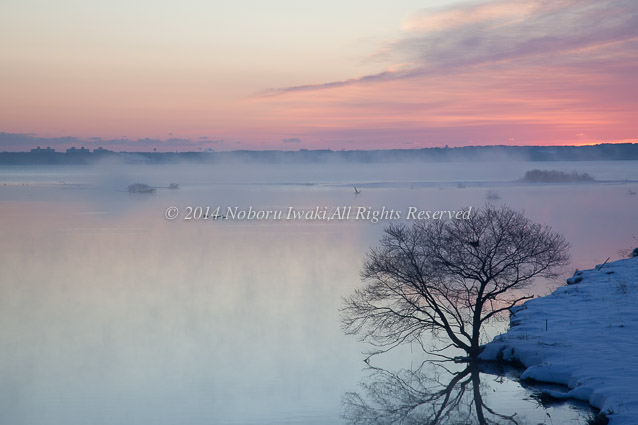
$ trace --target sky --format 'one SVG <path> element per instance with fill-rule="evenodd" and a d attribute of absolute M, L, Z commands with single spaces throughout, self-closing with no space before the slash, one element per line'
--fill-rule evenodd
<path fill-rule="evenodd" d="M 0 4 L 0 151 L 23 151 L 39 145 L 62 149 L 70 146 L 103 147 L 115 150 L 174 151 L 257 149 L 387 149 L 500 144 L 511 145 L 579 145 L 597 143 L 638 142 L 638 0 L 514 0 L 468 1 L 360 0 L 311 2 L 296 0 L 243 1 L 189 0 L 176 1 L 4 0 Z"/>

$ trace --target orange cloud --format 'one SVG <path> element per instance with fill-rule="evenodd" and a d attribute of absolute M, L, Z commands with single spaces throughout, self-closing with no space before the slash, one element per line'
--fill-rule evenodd
<path fill-rule="evenodd" d="M 277 89 L 252 99 L 253 105 L 265 119 L 262 126 L 273 128 L 284 123 L 280 118 L 287 117 L 297 134 L 305 133 L 304 140 L 336 140 L 340 137 L 375 144 L 403 142 L 427 145 L 459 145 L 478 141 L 482 143 L 558 144 L 593 143 L 603 140 L 622 140 L 634 138 L 637 128 L 633 117 L 638 105 L 635 70 L 638 65 L 638 37 L 632 20 L 638 5 L 629 1 L 615 2 L 585 0 L 561 2 L 533 1 L 510 2 L 499 1 L 470 6 L 462 6 L 431 12 L 421 11 L 410 18 L 403 27 L 411 34 L 383 47 L 383 55 L 402 65 L 386 67 L 386 71 L 338 81 Z"/>
<path fill-rule="evenodd" d="M 460 6 L 444 9 L 435 10 L 423 9 L 409 16 L 403 24 L 402 29 L 407 32 L 418 33 L 432 32 L 451 29 L 471 24 L 486 22 L 517 22 L 533 14 L 545 6 L 551 5 L 551 3 L 542 4 L 538 1 L 499 1 L 469 6 Z"/>

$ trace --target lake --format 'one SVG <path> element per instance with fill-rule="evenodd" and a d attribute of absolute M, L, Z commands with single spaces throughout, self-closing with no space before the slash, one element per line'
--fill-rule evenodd
<path fill-rule="evenodd" d="M 342 333 L 339 322 L 340 300 L 361 285 L 359 274 L 366 251 L 378 241 L 388 220 L 373 222 L 365 212 L 398 210 L 403 218 L 411 206 L 421 210 L 455 210 L 485 206 L 487 190 L 497 192 L 498 200 L 563 233 L 572 246 L 572 261 L 565 278 L 577 268 L 589 268 L 638 245 L 636 223 L 638 161 L 615 162 L 495 163 L 327 164 L 281 165 L 230 164 L 126 165 L 109 163 L 93 166 L 0 166 L 0 235 L 2 242 L 0 289 L 0 422 L 14 425 L 87 424 L 344 424 L 349 413 L 346 393 L 358 390 L 365 397 L 361 384 L 379 377 L 362 362 L 369 347 Z M 540 409 L 530 390 L 520 386 L 511 373 L 503 377 L 483 370 L 481 381 L 488 403 L 539 423 L 549 412 L 556 423 L 582 423 L 586 409 L 567 406 Z M 533 168 L 588 172 L 599 181 L 585 184 L 527 185 L 513 182 Z M 417 347 L 406 346 L 378 360 L 378 365 L 392 372 L 411 370 L 422 360 Z M 211 219 L 218 206 L 222 216 L 231 211 L 283 211 L 283 219 Z M 330 217 L 339 208 L 355 209 L 350 218 L 326 220 L 320 214 L 293 220 L 284 219 L 290 208 L 296 211 L 325 211 Z M 129 194 L 126 187 L 138 181 L 157 188 L 153 194 Z M 532 290 L 538 295 L 547 294 L 561 282 L 539 282 Z M 505 329 L 497 327 L 486 330 L 486 341 Z M 179 209 L 176 219 L 165 218 L 170 206 Z M 167 188 L 174 181 L 180 189 Z"/>

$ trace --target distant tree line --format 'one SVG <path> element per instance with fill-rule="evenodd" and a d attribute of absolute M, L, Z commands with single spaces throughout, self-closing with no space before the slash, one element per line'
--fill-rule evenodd
<path fill-rule="evenodd" d="M 239 150 L 223 152 L 212 151 L 176 152 L 116 152 L 105 149 L 83 150 L 78 148 L 73 152 L 58 152 L 53 149 L 34 149 L 30 152 L 0 152 L 0 164 L 85 164 L 95 162 L 106 157 L 114 157 L 126 162 L 169 163 L 188 161 L 211 163 L 234 161 L 264 163 L 321 163 L 332 162 L 380 163 L 403 162 L 494 161 L 502 160 L 515 161 L 579 161 L 602 160 L 638 160 L 638 144 L 625 143 L 623 144 L 604 144 L 588 146 L 508 146 L 499 145 L 485 146 L 439 147 L 416 149 L 363 150 L 314 150 L 302 149 L 295 151 L 269 150 Z"/>

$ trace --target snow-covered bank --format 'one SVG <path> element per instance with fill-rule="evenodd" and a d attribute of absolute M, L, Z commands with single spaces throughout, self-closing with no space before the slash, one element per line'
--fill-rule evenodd
<path fill-rule="evenodd" d="M 638 257 L 608 263 L 595 269 L 579 272 L 582 279 L 577 283 L 561 287 L 548 296 L 531 300 L 514 309 L 510 322 L 510 330 L 487 344 L 481 358 L 488 360 L 502 358 L 508 361 L 518 360 L 527 368 L 521 377 L 541 381 L 565 384 L 570 388 L 566 394 L 551 392 L 554 396 L 575 398 L 588 401 L 609 416 L 611 425 L 638 424 Z"/>

